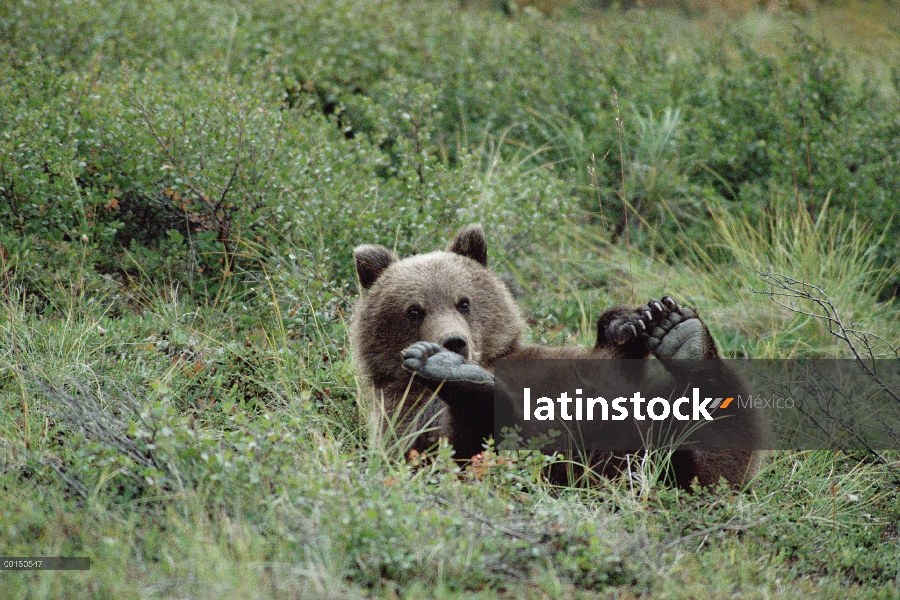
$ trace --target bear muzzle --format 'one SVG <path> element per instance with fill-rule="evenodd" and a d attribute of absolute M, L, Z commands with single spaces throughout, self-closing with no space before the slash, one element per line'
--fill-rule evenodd
<path fill-rule="evenodd" d="M 466 358 L 469 358 L 469 343 L 462 335 L 454 333 L 446 336 L 440 341 L 440 345 L 450 351 L 458 354 Z"/>

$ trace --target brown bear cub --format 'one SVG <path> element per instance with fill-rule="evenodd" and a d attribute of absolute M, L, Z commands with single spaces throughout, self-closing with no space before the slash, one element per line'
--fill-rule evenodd
<path fill-rule="evenodd" d="M 362 295 L 354 307 L 351 329 L 353 353 L 372 401 L 374 418 L 388 417 L 395 434 L 407 447 L 423 452 L 443 437 L 448 438 L 458 458 L 468 459 L 481 451 L 484 440 L 493 433 L 494 364 L 497 359 L 556 359 L 560 358 L 641 359 L 653 356 L 665 359 L 719 359 L 718 349 L 708 330 L 695 311 L 667 297 L 639 306 L 614 307 L 599 317 L 597 343 L 593 348 L 540 346 L 524 343 L 524 323 L 505 284 L 487 268 L 487 244 L 479 224 L 462 229 L 446 250 L 399 259 L 383 246 L 367 245 L 356 247 L 354 254 Z M 760 452 L 748 450 L 677 450 L 672 457 L 672 472 L 677 485 L 688 488 L 694 480 L 705 486 L 716 485 L 721 477 L 737 488 L 757 472 Z M 610 453 L 597 452 L 591 457 L 592 468 L 612 476 L 618 463 Z"/>

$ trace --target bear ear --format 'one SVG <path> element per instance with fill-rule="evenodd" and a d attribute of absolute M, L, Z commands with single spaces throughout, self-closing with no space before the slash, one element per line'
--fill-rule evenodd
<path fill-rule="evenodd" d="M 385 247 L 378 245 L 362 245 L 354 249 L 354 254 L 356 269 L 359 281 L 363 289 L 369 289 L 374 283 L 383 271 L 395 260 L 395 256 Z"/>
<path fill-rule="evenodd" d="M 448 251 L 473 259 L 482 265 L 487 267 L 487 248 L 485 236 L 482 228 L 480 224 L 472 224 L 460 230 L 455 239 L 448 247 Z"/>

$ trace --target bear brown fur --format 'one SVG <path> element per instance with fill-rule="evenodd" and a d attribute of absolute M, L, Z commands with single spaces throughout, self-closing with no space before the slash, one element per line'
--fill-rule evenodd
<path fill-rule="evenodd" d="M 524 343 L 524 322 L 506 286 L 487 267 L 487 246 L 481 226 L 473 225 L 462 229 L 447 249 L 401 259 L 382 246 L 362 245 L 353 251 L 362 294 L 354 308 L 350 332 L 353 351 L 372 409 L 374 431 L 389 427 L 404 448 L 423 452 L 446 436 L 460 459 L 467 459 L 481 451 L 482 445 L 493 429 L 493 364 L 499 359 L 637 359 L 650 357 L 719 359 L 719 352 L 705 325 L 691 308 L 682 308 L 668 296 L 640 307 L 626 306 L 610 309 L 598 319 L 597 343 L 590 349 L 576 346 L 549 347 Z M 695 480 L 708 487 L 723 479 L 733 486 L 740 486 L 758 471 L 760 452 L 751 450 L 677 450 L 670 463 L 677 484 L 686 488 Z M 622 464 L 622 459 L 600 451 L 591 457 L 591 468 L 611 477 Z M 761 424 L 752 424 L 760 436 L 764 435 Z M 451 371 L 434 371 L 445 366 Z"/>

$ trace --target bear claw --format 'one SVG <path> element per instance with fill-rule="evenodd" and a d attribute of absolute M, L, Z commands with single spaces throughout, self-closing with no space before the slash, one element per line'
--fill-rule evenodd
<path fill-rule="evenodd" d="M 681 357 L 685 354 L 691 354 L 690 348 L 695 342 L 694 338 L 703 327 L 697 328 L 695 323 L 687 323 L 697 317 L 696 312 L 689 308 L 680 306 L 678 302 L 669 296 L 664 296 L 659 299 L 651 299 L 644 305 L 615 319 L 607 329 L 607 338 L 617 344 L 621 345 L 638 340 L 644 340 L 650 350 L 660 358 Z"/>

